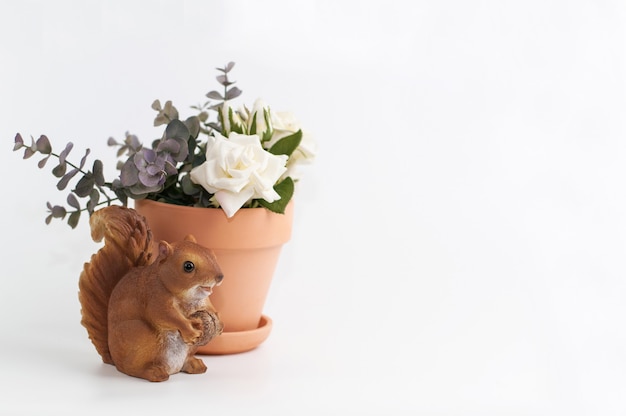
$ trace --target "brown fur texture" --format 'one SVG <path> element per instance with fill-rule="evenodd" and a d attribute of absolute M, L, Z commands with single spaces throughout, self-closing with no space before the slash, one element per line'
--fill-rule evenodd
<path fill-rule="evenodd" d="M 194 237 L 189 236 L 183 241 L 174 243 L 160 242 L 157 259 L 151 262 L 152 235 L 145 219 L 133 209 L 111 205 L 95 212 L 90 219 L 92 238 L 96 241 L 105 240 L 105 244 L 85 265 L 79 280 L 79 298 L 81 305 L 82 320 L 91 340 L 105 363 L 113 364 L 122 373 L 152 381 L 163 381 L 176 372 L 201 373 L 207 371 L 204 363 L 194 356 L 197 348 L 221 333 L 223 326 L 208 298 L 213 287 L 221 282 L 223 276 L 213 252 L 195 243 Z"/>

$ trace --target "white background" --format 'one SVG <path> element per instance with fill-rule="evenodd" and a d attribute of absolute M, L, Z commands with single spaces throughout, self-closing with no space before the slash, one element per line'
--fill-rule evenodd
<path fill-rule="evenodd" d="M 626 287 L 624 255 L 626 241 L 626 5 L 619 1 L 237 1 L 123 1 L 1 1 L 0 6 L 0 116 L 3 244 L 0 301 L 0 413 L 5 414 L 282 414 L 565 415 L 626 415 Z M 81 324 L 76 285 L 82 265 L 99 246 L 91 242 L 86 220 L 74 231 L 61 221 L 45 226 L 45 202 L 64 203 L 65 193 L 56 192 L 53 175 L 11 151 L 14 135 L 47 135 L 59 151 L 71 139 L 76 159 L 87 146 L 114 172 L 114 152 L 104 144 L 109 136 L 121 139 L 128 130 L 148 143 L 162 133 L 152 125 L 151 101 L 171 99 L 186 116 L 215 85 L 215 67 L 236 61 L 232 75 L 244 93 L 238 102 L 250 104 L 260 96 L 275 109 L 292 111 L 317 138 L 320 153 L 299 184 L 293 238 L 284 248 L 265 310 L 275 323 L 269 339 L 255 351 L 235 356 L 205 357 L 208 373 L 197 376 L 179 374 L 159 385 L 128 377 L 101 363 Z"/>

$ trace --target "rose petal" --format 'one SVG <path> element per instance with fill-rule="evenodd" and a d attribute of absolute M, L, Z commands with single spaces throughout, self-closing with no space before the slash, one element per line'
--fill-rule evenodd
<path fill-rule="evenodd" d="M 252 189 L 244 189 L 239 192 L 232 192 L 224 190 L 219 191 L 215 193 L 215 197 L 226 214 L 230 218 L 251 198 L 254 193 Z"/>

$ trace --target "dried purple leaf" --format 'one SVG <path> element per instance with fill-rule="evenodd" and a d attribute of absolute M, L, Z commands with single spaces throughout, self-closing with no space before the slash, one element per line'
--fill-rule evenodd
<path fill-rule="evenodd" d="M 90 149 L 86 149 L 86 150 L 85 154 L 81 160 L 80 164 L 79 166 L 81 170 L 84 166 L 87 158 L 90 153 Z"/>
<path fill-rule="evenodd" d="M 80 205 L 77 199 L 73 193 L 69 193 L 71 194 L 68 194 L 67 201 L 68 205 L 76 209 L 80 209 Z"/>
<path fill-rule="evenodd" d="M 78 182 L 73 192 L 80 197 L 85 197 L 89 195 L 95 184 L 95 180 L 92 175 L 89 174 L 82 177 Z"/>
<path fill-rule="evenodd" d="M 215 91 L 211 91 L 205 95 L 211 99 L 219 100 L 223 101 L 224 99 L 224 98 L 219 92 Z"/>
<path fill-rule="evenodd" d="M 62 177 L 60 181 L 56 185 L 58 190 L 64 190 L 67 186 L 69 182 L 79 171 L 78 169 L 73 169 Z"/>
<path fill-rule="evenodd" d="M 242 92 L 239 88 L 235 87 L 234 87 L 227 91 L 225 99 L 227 100 L 231 100 L 235 98 L 236 98 L 242 94 Z"/>
<path fill-rule="evenodd" d="M 60 153 L 59 158 L 59 164 L 65 164 L 65 160 L 66 158 L 69 154 L 73 147 L 73 143 L 72 142 L 68 142 L 64 150 Z"/>
<path fill-rule="evenodd" d="M 43 154 L 50 154 L 52 150 L 49 140 L 46 135 L 41 135 L 39 139 L 37 140 L 36 145 L 37 151 Z"/>
<path fill-rule="evenodd" d="M 15 142 L 13 150 L 15 151 L 18 150 L 24 146 L 23 138 L 22 137 L 20 133 L 17 133 L 15 137 Z"/>
<path fill-rule="evenodd" d="M 50 157 L 50 154 L 47 154 L 49 155 L 39 161 L 38 164 L 38 166 L 41 170 L 44 167 Z"/>

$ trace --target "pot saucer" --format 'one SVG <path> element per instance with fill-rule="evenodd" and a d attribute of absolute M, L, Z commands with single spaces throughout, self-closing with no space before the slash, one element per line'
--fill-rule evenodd
<path fill-rule="evenodd" d="M 217 355 L 234 354 L 249 351 L 255 348 L 267 339 L 272 327 L 272 321 L 267 315 L 262 315 L 258 327 L 252 330 L 233 332 L 225 332 L 213 339 L 206 345 L 199 348 L 196 354 L 207 355 Z"/>

